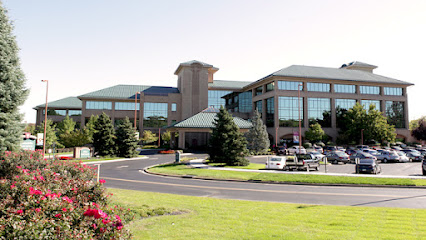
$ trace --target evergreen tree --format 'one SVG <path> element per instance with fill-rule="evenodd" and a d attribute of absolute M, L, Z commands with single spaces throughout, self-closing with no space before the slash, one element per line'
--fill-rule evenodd
<path fill-rule="evenodd" d="M 110 118 L 107 114 L 103 113 L 97 120 L 94 125 L 93 144 L 96 153 L 100 156 L 111 156 L 115 154 L 116 150 L 115 141 L 116 137 L 114 128 Z"/>
<path fill-rule="evenodd" d="M 221 105 L 220 111 L 217 115 L 213 123 L 215 127 L 212 129 L 212 133 L 209 144 L 210 146 L 209 150 L 210 160 L 214 162 L 226 163 L 227 165 L 236 166 L 234 165 L 244 166 L 248 165 L 249 161 L 245 157 L 247 153 L 247 142 L 242 133 L 240 132 L 238 127 L 233 120 L 233 118 Z"/>
<path fill-rule="evenodd" d="M 253 116 L 252 121 L 253 126 L 249 131 L 246 136 L 248 144 L 247 145 L 248 149 L 249 149 L 257 153 L 261 153 L 266 152 L 269 150 L 270 143 L 267 132 L 266 127 L 263 122 L 261 118 L 261 116 L 257 109 L 256 109 Z"/>
<path fill-rule="evenodd" d="M 91 115 L 91 116 L 85 126 L 86 130 L 87 128 L 87 133 L 91 143 L 92 141 L 93 143 L 93 135 L 95 131 L 95 124 L 97 121 L 99 117 L 98 115 Z"/>
<path fill-rule="evenodd" d="M 19 112 L 18 107 L 23 104 L 28 94 L 28 90 L 25 89 L 25 77 L 23 72 L 20 67 L 20 63 L 18 55 L 19 48 L 18 47 L 15 38 L 12 33 L 13 28 L 7 16 L 7 11 L 3 8 L 1 0 L 0 3 L 0 83 L 0 151 L 9 150 L 19 150 L 23 130 L 25 126 L 21 124 L 22 116 Z"/>
<path fill-rule="evenodd" d="M 305 132 L 305 135 L 306 139 L 314 143 L 319 142 L 323 140 L 325 136 L 325 134 L 320 124 L 318 123 L 317 123 L 310 125 L 310 126 L 309 130 Z"/>
<path fill-rule="evenodd" d="M 76 129 L 70 132 L 64 133 L 60 135 L 61 143 L 66 147 L 80 147 L 85 145 L 91 143 L 91 140 L 89 136 L 89 132 L 88 129 L 84 128 L 85 129 Z"/>
<path fill-rule="evenodd" d="M 62 121 L 57 124 L 57 131 L 59 136 L 62 134 L 66 133 L 70 133 L 71 132 L 75 129 L 76 125 L 76 122 L 67 115 Z"/>
<path fill-rule="evenodd" d="M 128 158 L 134 157 L 136 154 L 136 150 L 138 141 L 136 138 L 135 131 L 128 117 L 127 116 L 124 120 L 118 127 L 116 135 L 117 137 L 116 143 L 117 143 L 118 156 Z"/>

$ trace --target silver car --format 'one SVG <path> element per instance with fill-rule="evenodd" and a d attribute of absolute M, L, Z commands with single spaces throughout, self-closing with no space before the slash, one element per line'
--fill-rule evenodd
<path fill-rule="evenodd" d="M 400 156 L 394 151 L 382 151 L 377 155 L 374 156 L 383 163 L 392 162 L 400 162 Z"/>

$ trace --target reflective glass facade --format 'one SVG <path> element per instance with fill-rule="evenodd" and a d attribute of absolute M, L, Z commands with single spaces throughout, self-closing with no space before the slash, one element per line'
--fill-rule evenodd
<path fill-rule="evenodd" d="M 144 105 L 143 122 L 143 126 L 146 127 L 160 127 L 167 126 L 168 110 L 168 104 L 166 103 L 155 103 L 145 102 Z"/>
<path fill-rule="evenodd" d="M 343 118 L 346 111 L 353 107 L 356 103 L 356 100 L 354 99 L 335 99 L 336 117 L 336 124 L 339 129 L 344 124 L 344 120 Z"/>
<path fill-rule="evenodd" d="M 238 104 L 239 108 L 239 112 L 242 112 L 247 113 L 252 112 L 252 92 L 250 91 L 247 92 L 239 93 L 239 100 Z"/>
<path fill-rule="evenodd" d="M 396 129 L 397 128 L 405 128 L 404 106 L 404 102 L 390 101 L 386 101 L 386 109 L 385 113 L 389 124 L 394 125 Z"/>
<path fill-rule="evenodd" d="M 92 109 L 97 110 L 95 109 L 104 110 L 111 110 L 112 108 L 112 102 L 102 101 L 87 101 L 86 104 L 86 109 Z"/>
<path fill-rule="evenodd" d="M 360 104 L 362 105 L 364 109 L 369 110 L 369 106 L 372 104 L 375 105 L 375 109 L 379 111 L 381 111 L 380 102 L 379 100 L 361 100 Z"/>
<path fill-rule="evenodd" d="M 255 89 L 255 95 L 257 96 L 262 94 L 263 92 L 263 88 L 261 87 L 259 87 Z"/>
<path fill-rule="evenodd" d="M 376 86 L 360 86 L 360 93 L 363 94 L 370 94 L 379 95 L 380 93 L 380 87 Z"/>
<path fill-rule="evenodd" d="M 225 107 L 225 99 L 221 98 L 224 96 L 230 93 L 231 93 L 231 91 L 213 90 L 208 90 L 208 105 L 209 107 L 212 106 L 215 108 L 219 109 L 221 105 L 222 106 Z"/>
<path fill-rule="evenodd" d="M 307 83 L 307 89 L 308 91 L 323 92 L 330 92 L 330 84 L 324 83 Z"/>
<path fill-rule="evenodd" d="M 278 102 L 278 110 L 279 126 L 282 127 L 298 127 L 299 125 L 299 108 L 298 97 L 279 97 Z M 303 116 L 303 98 L 300 98 L 300 115 L 302 127 L 304 125 L 303 122 L 304 117 Z"/>
<path fill-rule="evenodd" d="M 171 106 L 171 111 L 173 112 L 177 111 L 177 104 L 176 103 L 172 103 Z"/>
<path fill-rule="evenodd" d="M 266 92 L 273 91 L 274 89 L 274 82 L 272 82 L 266 85 Z"/>
<path fill-rule="evenodd" d="M 66 116 L 66 110 L 58 110 L 48 109 L 47 114 L 49 116 Z M 43 115 L 45 112 L 45 110 L 43 110 Z"/>
<path fill-rule="evenodd" d="M 384 87 L 384 93 L 385 95 L 389 95 L 402 96 L 403 94 L 403 89 L 401 88 L 388 87 Z"/>
<path fill-rule="evenodd" d="M 309 125 L 316 123 L 318 123 L 323 127 L 331 127 L 331 99 L 327 98 L 308 98 L 308 113 Z"/>
<path fill-rule="evenodd" d="M 302 84 L 302 86 L 300 88 L 301 92 L 303 90 L 303 82 L 286 81 L 278 81 L 278 89 L 281 90 L 298 90 L 298 85 L 301 84 Z"/>
<path fill-rule="evenodd" d="M 271 98 L 266 99 L 266 126 L 269 127 L 274 127 L 274 111 L 275 113 L 274 106 L 274 99 L 273 97 Z"/>
<path fill-rule="evenodd" d="M 334 92 L 337 93 L 354 93 L 352 94 L 356 93 L 356 86 L 354 85 L 338 84 L 334 84 Z"/>
<path fill-rule="evenodd" d="M 133 110 L 134 112 L 136 106 L 136 111 L 137 110 L 141 109 L 140 108 L 140 104 L 138 103 L 137 102 L 135 107 L 135 102 L 115 102 L 115 110 Z"/>
<path fill-rule="evenodd" d="M 82 112 L 81 110 L 69 110 L 68 112 L 69 116 L 81 116 Z"/>
<path fill-rule="evenodd" d="M 262 102 L 264 101 L 261 100 L 256 102 L 255 101 L 256 108 L 260 114 L 261 116 L 263 112 L 263 106 Z"/>

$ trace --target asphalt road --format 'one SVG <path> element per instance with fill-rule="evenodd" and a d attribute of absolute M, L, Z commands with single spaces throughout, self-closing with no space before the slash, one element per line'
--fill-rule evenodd
<path fill-rule="evenodd" d="M 309 204 L 334 205 L 361 206 L 372 206 L 414 208 L 426 208 L 426 189 L 396 188 L 353 187 L 317 186 L 303 185 L 269 184 L 239 182 L 217 181 L 201 180 L 181 178 L 165 177 L 141 173 L 139 170 L 151 165 L 174 161 L 174 155 L 153 155 L 148 155 L 148 159 L 103 163 L 101 166 L 101 178 L 107 180 L 106 187 L 175 194 L 194 196 L 263 201 Z"/>

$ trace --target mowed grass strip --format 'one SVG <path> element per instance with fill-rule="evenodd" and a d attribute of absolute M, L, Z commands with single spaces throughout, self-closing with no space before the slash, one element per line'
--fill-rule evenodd
<path fill-rule="evenodd" d="M 265 172 L 266 173 L 227 171 L 191 168 L 189 165 L 171 164 L 157 166 L 149 169 L 150 172 L 177 175 L 191 175 L 201 177 L 220 179 L 230 179 L 235 180 L 256 181 L 280 182 L 295 183 L 312 183 L 335 184 L 350 184 L 359 185 L 363 184 L 374 185 L 388 185 L 411 186 L 426 186 L 426 180 L 420 179 L 412 180 L 414 179 L 392 178 L 357 177 L 336 176 L 297 174 L 285 174 Z"/>
<path fill-rule="evenodd" d="M 134 235 L 134 239 L 426 239 L 426 209 L 409 209 L 366 207 L 327 206 L 315 205 L 293 204 L 220 199 L 201 197 L 196 197 L 136 191 L 113 189 L 107 190 L 114 194 L 112 200 L 116 203 L 134 210 L 147 205 L 152 208 L 159 208 L 164 207 L 184 214 L 153 217 L 136 220 L 132 222 L 128 226 Z"/>

